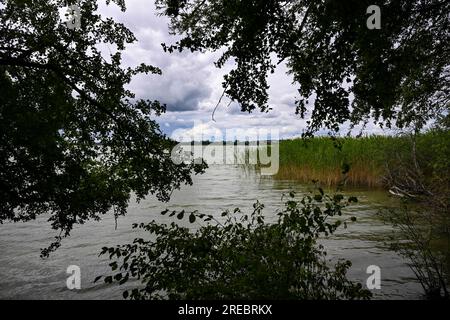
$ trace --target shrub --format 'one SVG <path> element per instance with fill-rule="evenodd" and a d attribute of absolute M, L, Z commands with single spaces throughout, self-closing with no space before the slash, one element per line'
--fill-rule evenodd
<path fill-rule="evenodd" d="M 172 211 L 169 215 L 182 219 L 187 218 L 192 225 L 198 221 L 199 228 L 188 228 L 180 226 L 174 222 L 168 225 L 155 222 L 136 224 L 132 227 L 146 230 L 154 240 L 135 239 L 133 243 L 102 249 L 101 255 L 108 254 L 113 261 L 110 265 L 113 271 L 112 275 L 97 277 L 96 281 L 103 277 L 106 283 L 116 282 L 123 284 L 131 279 L 138 279 L 142 286 L 123 292 L 124 298 L 137 299 L 368 299 L 372 295 L 359 284 L 347 279 L 346 272 L 351 265 L 350 261 L 340 260 L 332 264 L 325 259 L 326 253 L 323 247 L 317 241 L 319 237 L 331 235 L 342 223 L 346 226 L 347 221 L 338 220 L 344 207 L 357 200 L 352 197 L 345 199 L 340 195 L 328 196 L 320 188 L 318 193 L 305 196 L 301 201 L 296 201 L 294 193 L 290 193 L 275 223 L 267 223 L 263 214 L 264 205 L 258 202 L 254 204 L 252 214 L 244 214 L 237 208 L 232 211 L 225 211 L 218 217 L 193 212 L 189 213 Z M 168 209 L 161 214 L 169 214 Z"/>

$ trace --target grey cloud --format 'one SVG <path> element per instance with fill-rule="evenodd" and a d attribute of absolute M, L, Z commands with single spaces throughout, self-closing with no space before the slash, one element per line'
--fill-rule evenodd
<path fill-rule="evenodd" d="M 168 104 L 168 111 L 190 111 L 198 109 L 199 103 L 202 99 L 208 96 L 208 91 L 203 89 L 197 88 L 190 88 L 183 91 L 182 95 L 173 101 L 169 96 L 167 102 Z"/>

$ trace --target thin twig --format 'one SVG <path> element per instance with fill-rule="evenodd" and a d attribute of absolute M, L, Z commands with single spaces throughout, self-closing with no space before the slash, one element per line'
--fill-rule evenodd
<path fill-rule="evenodd" d="M 227 85 L 224 89 L 222 94 L 214 109 L 212 113 L 212 121 L 216 122 L 215 118 L 214 117 L 215 113 L 223 98 L 228 87 Z"/>

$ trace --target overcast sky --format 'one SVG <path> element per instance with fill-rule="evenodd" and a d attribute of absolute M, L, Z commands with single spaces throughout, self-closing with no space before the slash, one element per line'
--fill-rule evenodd
<path fill-rule="evenodd" d="M 100 12 L 104 17 L 111 16 L 117 21 L 123 23 L 134 33 L 138 40 L 134 45 L 128 46 L 123 56 L 125 66 L 135 66 L 143 62 L 159 67 L 163 72 L 162 76 L 154 75 L 144 75 L 135 77 L 131 84 L 131 88 L 138 98 L 155 99 L 167 104 L 168 108 L 167 113 L 158 120 L 163 131 L 170 136 L 177 137 L 194 132 L 197 137 L 201 130 L 206 140 L 219 130 L 225 134 L 226 130 L 234 129 L 249 130 L 254 132 L 262 128 L 269 130 L 279 130 L 280 138 L 287 138 L 300 135 L 305 128 L 305 121 L 295 114 L 295 108 L 294 104 L 297 91 L 291 83 L 292 79 L 286 73 L 285 65 L 280 65 L 275 73 L 270 75 L 269 80 L 270 105 L 272 109 L 268 114 L 256 110 L 251 114 L 241 112 L 239 106 L 234 103 L 228 106 L 230 100 L 225 97 L 215 113 L 215 123 L 211 119 L 212 113 L 222 94 L 223 90 L 222 83 L 224 74 L 234 66 L 231 61 L 222 69 L 217 69 L 213 62 L 217 60 L 221 53 L 206 53 L 176 52 L 170 54 L 163 51 L 161 43 L 172 44 L 178 39 L 168 33 L 168 18 L 157 16 L 153 0 L 133 0 L 127 2 L 127 12 L 121 12 L 115 4 L 100 6 Z M 370 126 L 365 130 L 369 133 L 382 133 L 381 129 Z"/>

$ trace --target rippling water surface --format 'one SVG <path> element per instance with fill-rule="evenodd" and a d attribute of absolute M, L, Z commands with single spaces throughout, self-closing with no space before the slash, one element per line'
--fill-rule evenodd
<path fill-rule="evenodd" d="M 89 222 L 74 229 L 70 238 L 63 240 L 62 247 L 45 260 L 39 257 L 39 249 L 48 245 L 57 233 L 50 228 L 44 216 L 33 222 L 0 225 L 0 298 L 37 299 L 119 299 L 124 288 L 116 285 L 94 284 L 93 281 L 96 276 L 108 271 L 108 260 L 97 256 L 102 247 L 131 242 L 140 233 L 130 227 L 134 222 L 149 222 L 154 219 L 161 221 L 173 221 L 158 214 L 166 208 L 192 210 L 197 209 L 203 213 L 220 215 L 221 210 L 238 207 L 249 210 L 256 199 L 266 205 L 265 214 L 274 218 L 274 211 L 282 207 L 281 194 L 294 190 L 300 194 L 308 192 L 309 188 L 294 181 L 279 181 L 261 177 L 254 173 L 236 166 L 211 166 L 205 175 L 195 177 L 193 186 L 186 186 L 181 190 L 175 191 L 169 204 L 163 204 L 152 198 L 144 200 L 139 203 L 131 202 L 127 216 L 119 218 L 117 230 L 112 215 L 105 216 L 101 222 Z M 393 229 L 389 226 L 382 223 L 376 214 L 382 207 L 393 205 L 393 201 L 383 191 L 352 190 L 350 194 L 358 196 L 359 203 L 347 209 L 348 213 L 358 217 L 357 223 L 350 223 L 347 229 L 342 229 L 333 237 L 323 240 L 330 258 L 344 258 L 352 261 L 353 265 L 349 273 L 350 277 L 364 284 L 367 277 L 366 268 L 370 265 L 376 265 L 381 268 L 382 290 L 374 290 L 375 299 L 421 299 L 421 289 L 404 259 L 388 249 L 384 241 Z M 81 267 L 82 289 L 71 291 L 66 288 L 66 270 L 69 265 L 77 265 Z"/>

